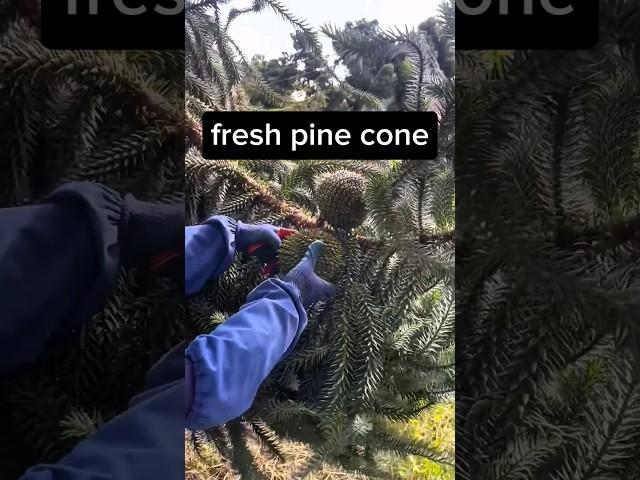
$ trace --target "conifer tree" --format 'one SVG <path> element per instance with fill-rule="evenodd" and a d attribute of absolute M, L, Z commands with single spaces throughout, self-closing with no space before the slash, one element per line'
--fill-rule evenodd
<path fill-rule="evenodd" d="M 217 212 L 248 221 L 266 221 L 294 227 L 304 235 L 327 237 L 337 269 L 331 273 L 340 290 L 335 303 L 311 313 L 309 327 L 294 354 L 267 380 L 254 407 L 243 418 L 205 434 L 247 479 L 260 474 L 246 451 L 246 436 L 256 437 L 280 456 L 280 436 L 311 435 L 304 440 L 315 448 L 317 461 L 330 458 L 354 470 L 376 473 L 375 453 L 384 450 L 441 457 L 427 446 L 394 436 L 384 423 L 390 419 L 407 419 L 450 394 L 452 386 L 453 329 L 452 310 L 452 124 L 453 112 L 452 79 L 435 82 L 421 57 L 426 45 L 398 32 L 379 39 L 397 48 L 406 40 L 411 67 L 405 95 L 407 108 L 421 110 L 435 106 L 441 115 L 442 155 L 437 162 L 309 161 L 204 161 L 197 151 L 201 141 L 199 119 L 204 111 L 248 108 L 241 81 L 249 78 L 276 101 L 285 102 L 262 81 L 228 33 L 229 24 L 240 16 L 271 9 L 295 26 L 313 50 L 319 47 L 316 33 L 278 1 L 255 0 L 248 8 L 222 11 L 232 0 L 187 1 L 185 52 L 48 51 L 38 42 L 39 10 L 36 2 L 0 1 L 0 120 L 7 161 L 0 163 L 0 200 L 3 206 L 23 205 L 41 198 L 58 185 L 71 179 L 96 181 L 147 200 L 165 201 L 183 197 L 185 168 L 187 223 L 196 223 Z M 0 439 L 3 467 L 16 473 L 29 464 L 55 461 L 124 408 L 131 396 L 139 390 L 148 368 L 175 344 L 212 328 L 240 307 L 249 291 L 260 281 L 260 265 L 240 257 L 220 280 L 184 306 L 177 288 L 161 278 L 144 284 L 135 270 L 122 270 L 116 291 L 103 310 L 62 344 L 52 346 L 40 363 L 3 380 L 2 412 L 4 427 Z M 362 200 L 357 216 L 332 208 L 330 189 L 343 188 L 344 178 Z M 384 108 L 379 98 L 340 82 L 349 94 L 363 96 L 370 108 Z M 289 245 L 291 266 L 300 246 Z"/>
<path fill-rule="evenodd" d="M 309 239 L 322 238 L 329 247 L 319 269 L 339 287 L 335 301 L 310 311 L 309 324 L 292 354 L 284 360 L 265 381 L 252 408 L 239 419 L 191 436 L 196 447 L 214 444 L 244 479 L 266 477 L 248 448 L 248 439 L 259 440 L 265 450 L 286 461 L 282 437 L 310 444 L 315 456 L 300 477 L 325 461 L 339 464 L 347 470 L 377 478 L 386 478 L 378 461 L 381 454 L 422 455 L 447 463 L 453 459 L 426 444 L 398 436 L 388 422 L 411 419 L 430 406 L 452 396 L 454 347 L 453 242 L 454 217 L 453 212 L 453 79 L 442 75 L 437 56 L 426 33 L 410 32 L 381 32 L 370 41 L 410 63 L 402 94 L 406 110 L 436 110 L 440 117 L 440 156 L 436 161 L 238 160 L 204 160 L 195 146 L 188 151 L 185 165 L 187 222 L 194 225 L 217 213 L 248 222 L 268 222 L 299 230 L 283 243 L 280 259 L 282 274 L 298 262 Z M 241 306 L 249 291 L 262 281 L 260 264 L 239 254 L 229 270 L 186 303 L 190 322 L 207 333 Z M 328 28 L 324 32 L 340 41 L 339 56 L 347 53 L 350 41 L 355 55 L 368 53 L 357 41 Z M 359 95 L 373 108 L 384 109 L 383 101 L 344 82 L 341 86 L 351 94 Z M 246 67 L 239 52 L 235 53 L 236 64 Z M 252 10 L 268 2 L 256 2 Z M 234 95 L 241 96 L 240 83 Z"/>
<path fill-rule="evenodd" d="M 637 332 L 640 213 L 638 139 L 640 112 L 638 75 L 640 8 L 636 2 L 603 0 L 600 9 L 600 43 L 589 51 L 458 52 L 457 191 L 457 270 L 458 383 L 457 422 L 457 473 L 461 479 L 553 479 L 638 478 L 638 425 L 640 421 L 640 386 L 638 372 Z"/>
<path fill-rule="evenodd" d="M 326 263 L 319 264 L 319 270 L 338 285 L 339 292 L 334 303 L 311 312 L 308 326 L 292 355 L 282 362 L 264 384 L 251 411 L 226 426 L 207 431 L 207 440 L 216 443 L 246 478 L 259 477 L 259 468 L 237 451 L 247 449 L 241 434 L 254 438 L 256 423 L 264 434 L 259 437 L 269 449 L 281 453 L 279 435 L 311 444 L 319 461 L 339 462 L 345 469 L 383 476 L 376 468 L 376 455 L 382 452 L 425 455 L 447 462 L 428 446 L 395 436 L 387 421 L 411 419 L 427 407 L 451 396 L 453 385 L 453 305 L 452 268 L 453 188 L 451 172 L 435 167 L 425 175 L 409 161 L 390 167 L 387 162 L 297 161 L 293 166 L 284 161 L 275 171 L 247 161 L 207 161 L 188 156 L 186 179 L 207 177 L 211 183 L 209 194 L 216 200 L 210 213 L 226 214 L 248 222 L 272 222 L 300 230 L 284 243 L 279 257 L 283 273 L 299 260 L 311 239 L 322 238 L 328 246 Z M 192 320 L 206 333 L 240 306 L 248 292 L 262 280 L 258 263 L 239 256 L 226 274 L 187 303 Z M 333 190 L 355 195 L 352 179 L 363 180 L 357 183 L 366 217 L 342 207 Z M 296 181 L 299 191 L 309 185 L 304 208 L 278 186 Z"/>

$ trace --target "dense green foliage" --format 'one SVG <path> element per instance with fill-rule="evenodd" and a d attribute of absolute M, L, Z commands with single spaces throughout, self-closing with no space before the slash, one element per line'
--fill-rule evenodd
<path fill-rule="evenodd" d="M 438 462 L 451 463 L 450 453 L 434 449 L 427 440 L 417 440 L 393 430 L 388 420 L 405 421 L 419 416 L 428 407 L 451 397 L 453 390 L 454 325 L 453 264 L 453 139 L 453 77 L 445 75 L 428 34 L 420 31 L 364 32 L 326 27 L 323 32 L 332 38 L 337 53 L 346 65 L 369 61 L 371 53 L 382 54 L 393 72 L 403 70 L 394 82 L 394 108 L 384 98 L 332 75 L 329 66 L 325 67 L 330 76 L 318 81 L 307 79 L 307 86 L 322 94 L 321 82 L 343 91 L 354 109 L 398 108 L 415 111 L 436 110 L 440 117 L 440 157 L 435 161 L 320 161 L 204 160 L 195 147 L 187 152 L 186 167 L 188 223 L 195 224 L 214 214 L 229 215 L 247 222 L 268 222 L 302 230 L 319 230 L 339 252 L 338 271 L 333 275 L 339 291 L 333 303 L 316 307 L 310 314 L 308 326 L 292 354 L 280 364 L 263 385 L 251 410 L 239 419 L 195 436 L 196 447 L 214 444 L 245 479 L 265 477 L 249 450 L 249 439 L 259 439 L 267 451 L 282 459 L 281 437 L 308 443 L 316 454 L 305 470 L 311 472 L 324 461 L 370 477 L 389 478 L 380 459 L 388 454 L 425 456 Z M 221 2 L 211 1 L 207 27 L 214 34 L 208 55 L 223 73 L 235 61 L 232 71 L 209 78 L 224 98 L 244 98 L 248 87 L 253 102 L 261 95 L 258 107 L 298 108 L 283 97 L 288 87 L 275 92 L 258 74 L 262 72 L 283 80 L 287 59 L 266 66 L 260 58 L 249 64 L 226 33 L 226 25 L 239 15 L 274 7 L 282 12 L 282 5 L 260 0 L 241 12 L 225 9 L 229 18 L 225 21 Z M 191 322 L 206 332 L 238 310 L 249 290 L 261 281 L 259 264 L 239 255 L 228 271 L 187 303 Z M 302 61 L 311 61 L 303 52 L 314 51 L 313 60 L 320 59 L 316 34 L 288 12 L 282 17 L 298 28 L 295 41 L 309 46 L 297 49 Z M 444 4 L 438 25 L 450 33 L 453 20 L 453 4 Z M 214 109 L 252 108 L 250 100 L 241 104 L 217 102 Z M 288 247 L 283 253 L 288 267 L 296 263 Z M 341 194 L 351 200 L 340 202 Z"/>
<path fill-rule="evenodd" d="M 640 7 L 636 1 L 601 1 L 601 40 L 597 47 L 588 51 L 458 52 L 457 57 L 457 91 L 458 119 L 456 127 L 457 211 L 457 264 L 458 388 L 461 395 L 457 403 L 457 476 L 462 479 L 570 479 L 639 478 L 640 466 L 638 460 L 640 409 L 638 346 L 640 215 L 638 136 L 640 129 L 640 91 L 638 77 Z"/>
<path fill-rule="evenodd" d="M 453 250 L 450 231 L 439 229 L 424 190 L 420 190 L 421 181 L 428 185 L 432 175 L 413 177 L 414 162 L 406 162 L 393 169 L 385 162 L 362 161 L 349 163 L 350 170 L 367 177 L 370 183 L 365 193 L 367 218 L 351 232 L 321 222 L 317 209 L 304 210 L 292 200 L 283 200 L 274 184 L 277 177 L 283 182 L 303 168 L 312 179 L 328 171 L 343 171 L 347 162 L 335 161 L 269 164 L 266 172 L 261 165 L 227 161 L 209 162 L 192 158 L 187 163 L 188 180 L 206 176 L 217 202 L 210 213 L 223 213 L 251 222 L 267 221 L 296 228 L 313 224 L 341 248 L 342 263 L 335 281 L 340 289 L 335 302 L 310 313 L 309 325 L 292 355 L 283 362 L 264 384 L 251 411 L 228 426 L 207 431 L 207 441 L 213 441 L 247 478 L 259 477 L 258 470 L 245 455 L 236 457 L 238 449 L 245 449 L 240 433 L 253 437 L 254 422 L 264 428 L 264 444 L 278 453 L 279 435 L 311 444 L 317 454 L 315 465 L 325 460 L 353 470 L 384 477 L 376 463 L 381 453 L 425 455 L 438 461 L 452 461 L 444 454 L 430 448 L 430 444 L 398 435 L 385 423 L 386 419 L 407 420 L 418 416 L 421 411 L 453 394 Z M 239 256 L 226 275 L 188 303 L 191 314 L 204 332 L 233 312 L 242 300 L 237 294 L 239 283 L 250 289 L 260 281 L 256 264 Z M 452 193 L 449 189 L 449 209 L 453 210 Z M 310 177 L 298 177 L 300 182 L 310 181 Z M 240 428 L 232 438 L 230 428 Z"/>
<path fill-rule="evenodd" d="M 380 451 L 422 454 L 450 462 L 426 443 L 394 434 L 381 419 L 410 419 L 435 402 L 448 397 L 452 388 L 453 325 L 452 263 L 453 259 L 453 78 L 442 73 L 428 36 L 419 32 L 377 32 L 373 42 L 380 45 L 396 73 L 397 106 L 409 110 L 436 109 L 441 116 L 441 157 L 435 162 L 318 161 L 284 162 L 279 161 L 207 162 L 199 156 L 200 116 L 205 110 L 237 110 L 249 108 L 252 94 L 259 91 L 270 107 L 295 108 L 284 95 L 263 79 L 260 66 L 246 58 L 226 31 L 237 17 L 270 9 L 295 26 L 296 62 L 310 66 L 305 85 L 327 108 L 334 104 L 350 108 L 385 109 L 385 99 L 336 78 L 323 62 L 316 33 L 276 0 L 255 0 L 246 8 L 233 10 L 231 0 L 187 0 L 185 52 L 48 51 L 38 42 L 39 14 L 37 3 L 0 0 L 0 133 L 7 160 L 0 164 L 0 201 L 3 207 L 38 201 L 60 183 L 71 180 L 92 180 L 145 199 L 163 201 L 183 197 L 185 168 L 187 223 L 196 223 L 217 212 L 250 221 L 267 221 L 300 228 L 320 229 L 339 245 L 341 262 L 335 279 L 340 292 L 335 303 L 312 312 L 308 329 L 295 352 L 266 383 L 253 410 L 241 420 L 206 434 L 248 479 L 256 472 L 244 446 L 249 434 L 278 452 L 278 436 L 305 434 L 320 460 L 327 457 L 353 469 L 376 474 L 375 454 Z M 1 414 L 0 455 L 4 472 L 17 474 L 30 463 L 53 462 L 127 406 L 128 399 L 140 390 L 147 370 L 171 346 L 211 328 L 238 309 L 260 278 L 260 265 L 239 257 L 227 273 L 201 296 L 190 300 L 185 311 L 180 292 L 164 278 L 143 283 L 139 271 L 122 270 L 113 298 L 84 327 L 47 351 L 41 362 L 2 380 Z M 319 215 L 318 176 L 344 169 L 367 178 L 362 220 L 349 232 L 337 216 L 332 227 Z M 335 43 L 339 55 L 344 57 L 343 44 Z M 452 17 L 441 23 L 446 33 Z"/>

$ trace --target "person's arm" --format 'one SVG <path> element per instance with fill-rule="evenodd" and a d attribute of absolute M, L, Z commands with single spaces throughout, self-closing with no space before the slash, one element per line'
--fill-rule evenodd
<path fill-rule="evenodd" d="M 225 216 L 214 216 L 201 225 L 190 226 L 185 228 L 185 295 L 191 295 L 200 291 L 207 282 L 221 275 L 232 264 L 236 250 L 236 244 L 237 222 Z"/>
<path fill-rule="evenodd" d="M 246 251 L 250 245 L 257 243 L 264 243 L 269 245 L 275 252 L 280 246 L 281 241 L 277 234 L 280 227 L 268 224 L 246 224 L 225 216 L 218 215 L 210 218 L 203 224 L 185 227 L 185 294 L 189 296 L 197 293 L 211 280 L 223 274 L 233 261 L 236 251 Z"/>
<path fill-rule="evenodd" d="M 187 358 L 195 358 L 198 393 L 191 414 L 187 419 L 187 427 L 194 429 L 205 428 L 240 415 L 252 402 L 255 391 L 270 369 L 295 343 L 306 323 L 306 315 L 295 286 L 279 280 L 268 280 L 253 291 L 246 305 L 211 336 L 198 337 L 187 349 Z M 29 469 L 19 480 L 89 480 L 179 478 L 184 477 L 184 399 L 185 383 L 182 378 L 185 350 L 179 346 L 171 352 L 149 373 L 144 392 L 132 400 L 129 409 L 102 426 L 94 435 L 78 444 L 73 451 L 55 464 L 42 464 Z M 225 396 L 218 396 L 216 392 L 226 392 Z"/>
<path fill-rule="evenodd" d="M 0 265 L 0 304 L 3 312 L 0 324 L 0 372 L 34 361 L 56 332 L 78 326 L 104 304 L 114 285 L 119 263 L 118 232 L 121 201 L 118 195 L 97 185 L 81 183 L 66 186 L 56 191 L 42 204 L 0 210 Z"/>
<path fill-rule="evenodd" d="M 103 307 L 115 284 L 120 264 L 135 266 L 166 247 L 180 246 L 183 238 L 184 208 L 182 204 L 172 206 L 151 204 L 139 201 L 130 195 L 124 197 L 101 185 L 88 182 L 73 182 L 58 188 L 41 203 L 29 206 L 0 209 L 0 304 L 2 308 L 0 327 L 0 373 L 35 361 L 45 346 L 56 334 L 80 326 Z"/>
<path fill-rule="evenodd" d="M 198 336 L 186 350 L 187 363 L 192 366 L 192 386 L 188 380 L 186 386 L 192 388 L 190 406 L 186 421 L 187 429 L 199 430 L 222 424 L 240 415 L 250 407 L 262 382 L 291 346 L 295 344 L 307 321 L 307 315 L 301 304 L 297 288 L 280 280 L 271 279 L 262 283 L 248 296 L 246 304 L 211 334 Z"/>
<path fill-rule="evenodd" d="M 333 287 L 313 273 L 316 259 L 322 253 L 318 242 L 314 242 L 301 262 L 283 280 L 273 279 L 263 282 L 249 295 L 246 305 L 212 334 L 199 337 L 186 349 L 186 357 L 195 363 L 196 389 L 193 407 L 187 419 L 187 427 L 196 430 L 223 423 L 243 413 L 251 404 L 260 384 L 279 360 L 292 349 L 306 324 L 306 308 L 318 301 L 330 298 L 334 292 Z M 102 426 L 94 435 L 80 443 L 57 464 L 45 464 L 30 468 L 20 480 L 83 480 L 157 478 L 179 478 L 183 477 L 184 405 L 185 382 L 182 375 L 185 352 L 184 346 L 178 346 L 161 360 L 148 374 L 145 390 L 131 401 L 129 409 Z"/>
<path fill-rule="evenodd" d="M 293 349 L 307 322 L 306 309 L 318 301 L 327 300 L 335 293 L 335 287 L 317 276 L 314 271 L 317 259 L 322 253 L 323 242 L 314 242 L 309 248 L 304 258 L 283 280 L 275 279 L 266 280 L 250 293 L 244 306 L 210 334 L 198 336 L 186 350 L 185 379 L 187 411 L 186 426 L 192 430 L 201 430 L 222 424 L 241 415 L 252 405 L 259 387 L 278 362 Z"/>
<path fill-rule="evenodd" d="M 179 359 L 178 379 L 146 391 L 133 401 L 128 410 L 106 423 L 93 435 L 77 444 L 71 452 L 55 464 L 41 464 L 28 469 L 19 480 L 131 480 L 154 479 L 184 479 L 184 382 L 181 377 L 184 358 L 184 348 L 177 351 Z"/>

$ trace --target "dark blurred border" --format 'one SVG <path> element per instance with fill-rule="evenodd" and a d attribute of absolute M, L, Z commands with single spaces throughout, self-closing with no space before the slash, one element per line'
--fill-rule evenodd
<path fill-rule="evenodd" d="M 46 49 L 39 41 L 40 17 L 38 1 L 0 0 L 0 209 L 40 203 L 53 190 L 69 182 L 86 181 L 104 185 L 121 194 L 132 193 L 137 199 L 161 203 L 178 202 L 183 200 L 185 135 L 184 118 L 184 50 L 79 51 Z M 144 280 L 139 271 L 131 268 L 120 271 L 116 287 L 104 310 L 86 321 L 86 325 L 65 334 L 50 344 L 38 362 L 0 377 L 0 470 L 3 478 L 16 478 L 24 469 L 35 464 L 55 462 L 125 408 L 131 397 L 141 391 L 147 370 L 168 351 L 189 335 L 182 314 L 182 290 L 166 279 Z M 176 452 L 182 452 L 184 439 L 181 424 L 184 414 L 182 408 L 175 413 L 180 428 L 176 435 Z M 0 228 L 0 235 L 10 233 L 6 224 Z"/>
<path fill-rule="evenodd" d="M 637 454 L 640 443 L 640 393 L 637 344 L 637 314 L 640 301 L 640 161 L 638 148 L 640 113 L 639 51 L 640 5 L 632 1 L 601 1 L 600 43 L 589 51 L 459 51 L 457 55 L 456 187 L 457 197 L 457 315 L 456 470 L 459 479 L 537 479 L 638 478 L 640 467 Z"/>

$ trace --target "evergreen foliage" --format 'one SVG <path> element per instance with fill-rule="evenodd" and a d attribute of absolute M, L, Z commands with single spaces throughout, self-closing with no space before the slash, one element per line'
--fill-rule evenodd
<path fill-rule="evenodd" d="M 225 214 L 246 222 L 270 222 L 303 232 L 285 241 L 280 255 L 286 269 L 291 267 L 310 233 L 330 241 L 328 259 L 341 258 L 331 264 L 338 293 L 331 305 L 319 305 L 309 314 L 309 324 L 295 349 L 265 381 L 251 410 L 236 421 L 192 436 L 197 448 L 214 445 L 244 478 L 263 478 L 246 442 L 256 439 L 256 427 L 263 447 L 279 458 L 284 453 L 279 445 L 284 437 L 310 445 L 316 456 L 296 477 L 303 477 L 326 461 L 371 478 L 389 478 L 378 460 L 382 454 L 425 456 L 439 462 L 451 463 L 452 459 L 425 441 L 414 440 L 390 427 L 388 420 L 405 421 L 419 416 L 427 407 L 452 397 L 454 344 L 453 245 L 454 214 L 453 209 L 453 78 L 443 74 L 428 36 L 420 32 L 377 32 L 370 42 L 405 62 L 407 74 L 402 85 L 403 106 L 408 110 L 436 109 L 441 119 L 440 157 L 435 161 L 376 161 L 300 160 L 296 161 L 224 160 L 206 161 L 194 147 L 186 153 L 187 217 L 190 224 L 200 223 L 213 214 Z M 246 293 L 260 282 L 259 265 L 239 254 L 228 272 L 188 301 L 187 308 L 204 333 L 238 309 Z M 374 108 L 383 109 L 385 101 L 344 81 L 339 85 Z M 359 47 L 351 36 L 337 48 Z M 336 31 L 326 28 L 325 33 L 338 38 Z M 346 203 L 336 192 L 356 201 Z M 368 54 L 362 47 L 351 55 Z M 238 54 L 236 64 L 245 64 Z"/>
<path fill-rule="evenodd" d="M 453 71 L 450 57 L 453 47 L 453 40 L 447 40 L 443 29 L 421 30 L 408 30 L 392 29 L 385 31 L 380 29 L 376 21 L 370 22 L 360 21 L 355 26 L 348 24 L 343 30 L 327 24 L 321 31 L 331 39 L 341 62 L 347 66 L 352 74 L 347 80 L 348 85 L 347 90 L 358 95 L 367 108 L 410 111 L 425 111 L 434 109 L 433 100 L 434 90 L 448 87 L 453 78 Z M 441 7 L 441 18 L 433 21 L 440 25 L 452 20 L 449 2 L 444 2 Z M 438 47 L 442 50 L 449 48 L 449 56 L 437 51 L 433 41 L 438 41 Z M 440 64 L 440 56 L 444 63 Z"/>
<path fill-rule="evenodd" d="M 277 452 L 280 436 L 311 444 L 316 452 L 318 465 L 323 461 L 338 463 L 345 469 L 377 475 L 376 457 L 383 452 L 423 455 L 442 461 L 450 461 L 424 443 L 401 437 L 388 428 L 385 419 L 406 420 L 416 417 L 426 408 L 451 396 L 453 389 L 453 247 L 449 231 L 440 231 L 430 219 L 428 203 L 418 201 L 420 180 L 428 176 L 406 180 L 407 171 L 415 168 L 411 162 L 401 162 L 395 169 L 380 161 L 377 168 L 352 172 L 369 178 L 367 192 L 367 218 L 363 224 L 351 232 L 335 231 L 309 211 L 303 218 L 312 219 L 323 233 L 313 235 L 306 230 L 285 240 L 280 257 L 298 261 L 311 238 L 329 238 L 331 260 L 339 247 L 340 264 L 332 261 L 331 267 L 341 269 L 334 277 L 340 291 L 335 302 L 310 313 L 309 325 L 292 355 L 279 365 L 263 386 L 251 411 L 232 424 L 237 434 L 234 438 L 228 426 L 210 430 L 200 441 L 219 443 L 222 449 L 245 448 L 234 444 L 241 439 L 238 421 L 250 429 L 253 422 L 260 421 L 274 433 L 263 441 Z M 305 210 L 291 201 L 282 200 L 277 189 L 269 186 L 273 179 L 270 173 L 259 168 L 241 171 L 247 181 L 238 183 L 241 192 L 223 196 L 218 190 L 209 193 L 222 199 L 210 214 L 228 211 L 225 206 L 252 192 L 256 183 L 265 189 L 251 196 L 254 200 L 235 213 L 234 217 L 254 222 L 273 221 L 288 227 L 299 228 L 295 217 L 269 207 L 279 201 L 298 212 Z M 212 312 L 232 312 L 237 304 L 230 304 L 228 298 L 234 297 L 239 283 L 237 273 L 252 264 L 239 256 L 229 272 L 189 302 L 210 317 Z M 205 171 L 215 184 L 222 185 L 221 178 L 232 178 L 228 171 L 240 172 L 239 162 L 223 161 L 187 163 L 187 171 Z M 258 474 L 249 465 L 233 463 L 249 479 Z M 261 281 L 258 276 L 241 279 L 251 288 Z M 273 198 L 265 207 L 258 198 L 271 194 Z M 291 258 L 294 249 L 287 245 L 296 241 L 297 260 Z M 400 179 L 409 186 L 395 190 Z M 230 453 L 232 461 L 247 461 Z M 282 161 L 284 167 L 295 173 L 295 168 Z M 229 437 L 225 444 L 216 439 Z M 420 233 L 420 221 L 425 229 Z M 312 182 L 307 178 L 299 182 Z"/>
<path fill-rule="evenodd" d="M 233 0 L 187 0 L 185 51 L 49 51 L 38 42 L 39 12 L 36 1 L 0 0 L 0 136 L 8 159 L 0 164 L 0 205 L 23 205 L 41 198 L 62 182 L 73 180 L 99 181 L 121 192 L 132 192 L 142 199 L 164 201 L 182 198 L 186 173 L 186 219 L 192 225 L 218 212 L 249 222 L 268 222 L 301 229 L 318 229 L 335 239 L 338 293 L 335 303 L 312 312 L 307 330 L 291 357 L 281 364 L 264 385 L 252 410 L 239 420 L 194 437 L 215 445 L 246 478 L 259 477 L 246 443 L 248 436 L 257 439 L 278 458 L 284 456 L 278 444 L 284 435 L 310 443 L 317 454 L 309 468 L 328 458 L 352 470 L 383 476 L 375 462 L 377 452 L 413 453 L 451 462 L 425 442 L 410 440 L 389 429 L 384 419 L 411 419 L 430 405 L 450 396 L 452 388 L 453 322 L 452 262 L 453 258 L 453 80 L 438 73 L 436 57 L 427 37 L 416 32 L 381 33 L 374 41 L 401 55 L 406 71 L 401 94 L 405 108 L 413 110 L 436 108 L 441 116 L 441 157 L 436 162 L 328 161 L 205 161 L 200 155 L 200 115 L 207 110 L 242 110 L 250 106 L 243 87 L 249 80 L 276 104 L 286 105 L 286 101 L 268 85 L 227 32 L 237 17 L 270 9 L 294 26 L 309 52 L 319 53 L 318 35 L 277 0 L 255 0 L 246 8 L 228 9 Z M 181 293 L 165 279 L 143 282 L 138 271 L 122 270 L 112 299 L 82 329 L 51 348 L 39 363 L 2 380 L 2 407 L 1 460 L 4 471 L 19 473 L 27 464 L 54 462 L 124 408 L 132 395 L 139 391 L 148 369 L 172 346 L 201 332 L 208 332 L 241 306 L 250 290 L 261 281 L 259 264 L 253 259 L 238 258 L 225 274 L 184 306 Z M 331 228 L 321 217 L 317 183 L 320 176 L 342 170 L 367 179 L 364 200 L 365 216 L 352 232 L 341 227 L 349 212 Z M 384 109 L 384 102 L 371 93 L 332 77 L 334 82 L 369 108 Z"/>
<path fill-rule="evenodd" d="M 203 112 L 207 110 L 240 110 L 248 108 L 248 100 L 242 86 L 242 81 L 249 80 L 274 104 L 283 104 L 286 100 L 272 89 L 235 41 L 230 36 L 228 31 L 233 22 L 243 15 L 261 12 L 268 9 L 276 13 L 286 22 L 294 26 L 300 33 L 310 51 L 319 51 L 320 47 L 317 35 L 305 22 L 292 14 L 284 4 L 277 0 L 253 0 L 247 8 L 230 8 L 231 0 L 186 0 L 186 24 L 185 65 L 187 116 L 197 122 Z"/>
<path fill-rule="evenodd" d="M 461 479 L 571 479 L 638 478 L 640 471 L 638 460 L 640 410 L 637 318 L 640 280 L 638 266 L 640 221 L 638 143 L 640 111 L 638 75 L 640 8 L 637 2 L 602 0 L 600 11 L 600 43 L 590 51 L 458 52 L 457 209 L 462 222 L 457 225 L 458 387 L 461 396 L 457 403 L 457 473 Z"/>
<path fill-rule="evenodd" d="M 47 50 L 39 41 L 39 1 L 0 0 L 0 143 L 3 147 L 0 165 L 0 207 L 27 205 L 40 200 L 62 183 L 78 180 L 100 182 L 120 192 L 130 192 L 143 200 L 166 201 L 184 198 L 184 138 L 192 133 L 184 127 L 184 55 L 182 51 L 81 51 Z M 144 283 L 139 271 L 122 270 L 115 292 L 104 309 L 78 331 L 67 333 L 44 354 L 41 361 L 1 379 L 0 412 L 0 469 L 7 478 L 16 478 L 28 465 L 56 461 L 101 424 L 126 408 L 128 400 L 140 390 L 147 370 L 171 347 L 188 335 L 182 312 L 181 292 L 166 280 L 159 279 Z"/>

